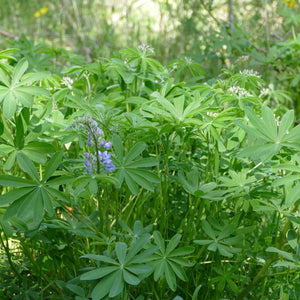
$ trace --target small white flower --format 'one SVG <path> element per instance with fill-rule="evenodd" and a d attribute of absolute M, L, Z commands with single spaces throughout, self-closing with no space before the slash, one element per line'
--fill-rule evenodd
<path fill-rule="evenodd" d="M 263 88 L 260 93 L 259 97 L 261 97 L 265 95 L 268 95 L 270 92 L 269 88 Z"/>
<path fill-rule="evenodd" d="M 63 77 L 63 81 L 62 79 L 61 84 L 62 84 L 66 86 L 70 89 L 72 89 L 73 80 L 69 77 L 65 76 L 67 77 Z"/>
<path fill-rule="evenodd" d="M 137 47 L 139 48 L 139 49 L 147 53 L 147 52 L 150 53 L 154 53 L 154 48 L 153 48 L 149 45 L 147 43 L 143 43 Z"/>
<path fill-rule="evenodd" d="M 254 97 L 253 95 L 243 88 L 242 88 L 238 86 L 233 86 L 229 88 L 229 92 L 232 92 L 230 93 L 239 97 Z"/>
<path fill-rule="evenodd" d="M 191 64 L 192 63 L 192 59 L 190 57 L 184 56 L 185 61 L 189 64 Z"/>
<path fill-rule="evenodd" d="M 253 76 L 259 78 L 261 78 L 261 74 L 260 76 L 259 73 L 251 69 L 249 70 L 250 69 L 246 69 L 242 71 L 240 71 L 240 74 L 247 76 Z"/>

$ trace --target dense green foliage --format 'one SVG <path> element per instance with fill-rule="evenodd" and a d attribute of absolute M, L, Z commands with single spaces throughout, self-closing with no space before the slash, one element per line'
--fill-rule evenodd
<path fill-rule="evenodd" d="M 284 7 L 287 38 L 279 42 L 257 39 L 237 26 L 221 26 L 217 29 L 207 28 L 206 52 L 184 53 L 165 65 L 154 52 L 161 47 L 143 43 L 136 47 L 125 47 L 104 57 L 97 57 L 92 62 L 65 49 L 39 44 L 25 37 L 10 42 L 10 47 L 0 53 L 0 299 L 154 299 L 158 300 L 203 299 L 300 299 L 300 214 L 300 128 L 298 114 L 300 37 L 296 35 L 297 14 L 291 1 L 275 2 Z M 213 14 L 213 1 L 200 1 L 198 6 Z M 182 4 L 186 14 L 193 2 Z M 38 19 L 49 12 L 40 10 Z M 12 1 L 7 9 L 16 4 Z M 215 66 L 228 67 L 221 70 Z"/>

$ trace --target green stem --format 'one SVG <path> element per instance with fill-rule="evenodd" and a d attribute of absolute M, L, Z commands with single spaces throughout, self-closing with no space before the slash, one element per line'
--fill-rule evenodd
<path fill-rule="evenodd" d="M 8 261 L 9 264 L 11 268 L 14 273 L 18 278 L 21 282 L 22 281 L 22 277 L 21 275 L 15 267 L 13 262 L 11 258 L 11 255 L 9 250 L 8 239 L 5 233 L 3 232 L 4 235 L 6 240 L 6 246 L 2 238 L 2 236 L 0 233 L 0 240 L 1 244 L 3 247 L 7 257 Z"/>

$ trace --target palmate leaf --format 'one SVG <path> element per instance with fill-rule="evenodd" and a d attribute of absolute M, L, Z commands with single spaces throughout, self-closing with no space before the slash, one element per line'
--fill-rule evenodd
<path fill-rule="evenodd" d="M 8 119 L 12 118 L 15 112 L 16 112 L 17 106 L 17 101 L 13 93 L 13 92 L 9 91 L 3 101 L 3 113 L 4 117 Z"/>
<path fill-rule="evenodd" d="M 14 87 L 15 87 L 20 80 L 23 75 L 27 69 L 28 67 L 28 61 L 24 58 L 17 63 L 17 64 L 14 70 L 12 77 L 11 86 Z"/>
<path fill-rule="evenodd" d="M 42 181 L 42 182 L 46 182 L 53 174 L 58 167 L 61 162 L 63 156 L 62 152 L 56 152 L 52 157 L 48 163 L 46 168 L 44 174 Z"/>
<path fill-rule="evenodd" d="M 235 232 L 236 228 L 234 224 L 228 224 L 218 230 L 214 230 L 210 224 L 206 219 L 201 221 L 203 231 L 211 238 L 210 240 L 204 239 L 198 240 L 194 240 L 194 244 L 204 245 L 208 245 L 207 249 L 214 252 L 219 251 L 220 254 L 227 257 L 230 257 L 237 252 L 242 250 L 239 248 L 235 248 L 231 247 L 238 244 L 241 239 L 240 235 L 229 237 Z M 213 226 L 216 225 L 210 220 Z"/>
<path fill-rule="evenodd" d="M 5 206 L 8 204 L 12 203 L 17 200 L 27 195 L 33 191 L 35 187 L 24 187 L 18 189 L 12 190 L 0 196 L 0 207 Z"/>
<path fill-rule="evenodd" d="M 160 180 L 157 175 L 143 168 L 157 165 L 157 161 L 153 158 L 139 158 L 139 155 L 145 150 L 146 144 L 143 142 L 137 142 L 128 152 L 124 157 L 123 147 L 120 136 L 114 135 L 112 139 L 113 146 L 116 152 L 116 158 L 113 158 L 113 163 L 115 164 L 117 172 L 116 173 L 116 177 L 118 180 L 120 186 L 124 180 L 130 190 L 134 195 L 138 194 L 139 188 L 140 186 L 148 190 L 153 191 L 154 189 L 153 183 L 158 183 Z"/>
<path fill-rule="evenodd" d="M 0 81 L 7 87 L 11 86 L 10 85 L 10 83 L 4 71 L 0 68 Z M 1 88 L 3 88 L 2 86 Z M 1 96 L 0 98 L 1 100 Z"/>
<path fill-rule="evenodd" d="M 13 217 L 23 222 L 29 222 L 31 228 L 35 228 L 40 225 L 46 211 L 51 218 L 55 213 L 53 199 L 58 199 L 67 202 L 68 200 L 62 192 L 58 191 L 55 185 L 64 184 L 72 179 L 67 176 L 63 176 L 56 180 L 54 179 L 49 181 L 49 186 L 47 180 L 54 172 L 61 161 L 62 155 L 59 151 L 50 160 L 47 165 L 43 181 L 40 181 L 38 173 L 32 161 L 27 156 L 22 153 L 18 153 L 19 168 L 33 178 L 33 181 L 9 175 L 0 175 L 0 184 L 12 187 L 18 187 L 19 189 L 12 190 L 0 196 L 0 206 L 4 206 L 10 204 L 5 213 L 4 214 L 5 218 L 8 219 Z"/>
<path fill-rule="evenodd" d="M 28 61 L 24 58 L 19 61 L 15 67 L 10 82 L 5 73 L 0 69 L 0 81 L 2 81 L 5 86 L 1 86 L 0 91 L 0 101 L 4 100 L 3 101 L 3 113 L 6 119 L 11 119 L 13 116 L 17 109 L 17 104 L 20 103 L 25 106 L 29 107 L 33 105 L 33 96 L 38 95 L 49 96 L 50 94 L 47 90 L 41 87 L 33 86 L 28 86 L 28 85 L 45 77 L 46 75 L 42 73 L 36 73 L 32 74 L 24 75 L 28 67 Z"/>
<path fill-rule="evenodd" d="M 153 237 L 156 244 L 159 248 L 159 250 L 155 252 L 153 256 L 150 257 L 149 261 L 154 270 L 154 280 L 157 281 L 164 276 L 171 290 L 174 291 L 177 289 L 176 276 L 183 280 L 188 279 L 182 266 L 192 266 L 184 256 L 191 254 L 194 250 L 194 247 L 185 247 L 177 248 L 181 238 L 181 235 L 179 234 L 174 235 L 166 247 L 165 242 L 160 232 L 154 230 Z"/>
<path fill-rule="evenodd" d="M 101 299 L 108 295 L 110 297 L 116 297 L 123 291 L 125 283 L 131 285 L 138 285 L 141 280 L 138 275 L 143 274 L 143 278 L 149 276 L 152 270 L 149 266 L 144 264 L 142 260 L 150 256 L 156 249 L 151 248 L 150 252 L 148 248 L 145 252 L 143 249 L 149 241 L 149 237 L 141 236 L 143 237 L 137 239 L 128 250 L 126 243 L 121 242 L 117 242 L 115 247 L 116 261 L 110 257 L 106 257 L 101 255 L 88 254 L 83 256 L 83 258 L 93 259 L 104 262 L 108 264 L 112 264 L 112 266 L 103 265 L 96 269 L 85 273 L 80 276 L 80 280 L 95 280 L 99 279 L 99 281 L 94 288 L 92 292 L 92 299 Z"/>
<path fill-rule="evenodd" d="M 110 274 L 121 269 L 117 266 L 105 266 L 107 267 L 98 268 L 94 270 L 88 272 L 82 275 L 81 275 L 80 279 L 83 280 L 90 280 L 99 279 L 105 277 Z"/>
<path fill-rule="evenodd" d="M 0 175 L 0 185 L 8 187 L 31 187 L 35 185 L 36 184 L 34 181 L 30 181 L 30 180 L 17 177 L 10 175 Z"/>
<path fill-rule="evenodd" d="M 22 153 L 18 153 L 17 156 L 18 163 L 20 168 L 38 183 L 40 182 L 39 175 L 33 163 L 26 155 Z"/>
<path fill-rule="evenodd" d="M 253 159 L 259 159 L 263 161 L 277 154 L 281 150 L 282 146 L 294 147 L 299 148 L 300 130 L 300 126 L 291 129 L 294 122 L 294 114 L 293 110 L 287 111 L 282 118 L 278 127 L 277 122 L 271 109 L 264 105 L 262 108 L 262 119 L 258 117 L 254 111 L 249 108 L 245 108 L 246 114 L 252 126 L 247 125 L 239 121 L 233 122 L 251 135 L 262 140 L 264 142 L 258 142 L 254 145 L 241 150 L 239 154 L 243 157 L 249 157 Z"/>
<path fill-rule="evenodd" d="M 104 298 L 109 292 L 113 285 L 115 277 L 115 273 L 113 273 L 102 279 L 104 280 L 99 281 L 93 290 L 91 296 L 92 294 L 92 300 L 99 300 Z"/>

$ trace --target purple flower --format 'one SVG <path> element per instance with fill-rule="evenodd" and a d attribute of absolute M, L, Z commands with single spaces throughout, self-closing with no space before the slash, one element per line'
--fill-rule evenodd
<path fill-rule="evenodd" d="M 107 149 L 111 148 L 112 144 L 111 142 L 108 142 L 104 144 L 106 145 L 102 146 L 106 149 Z"/>
<path fill-rule="evenodd" d="M 107 171 L 114 171 L 115 167 L 112 162 L 111 158 L 111 154 L 106 151 L 111 148 L 112 144 L 111 142 L 107 142 L 104 138 L 102 138 L 103 133 L 102 129 L 98 127 L 98 123 L 89 116 L 80 117 L 75 120 L 72 127 L 88 136 L 87 137 L 86 145 L 89 147 L 87 152 L 84 153 L 85 160 L 85 164 L 87 173 L 100 172 L 101 168 Z M 93 148 L 95 152 L 92 154 L 93 152 L 91 148 Z"/>
<path fill-rule="evenodd" d="M 110 172 L 114 170 L 115 168 L 115 166 L 111 163 L 105 165 L 105 170 L 106 170 Z"/>
<path fill-rule="evenodd" d="M 85 160 L 85 164 L 87 168 L 88 166 L 88 168 L 92 166 L 91 162 L 89 160 Z"/>
<path fill-rule="evenodd" d="M 92 173 L 94 171 L 90 170 L 92 169 L 86 168 L 86 172 L 88 173 Z"/>

